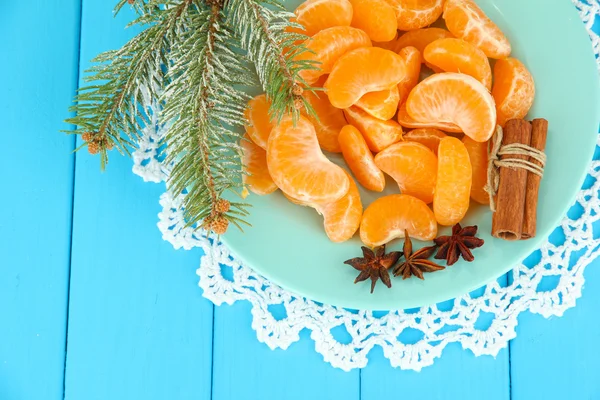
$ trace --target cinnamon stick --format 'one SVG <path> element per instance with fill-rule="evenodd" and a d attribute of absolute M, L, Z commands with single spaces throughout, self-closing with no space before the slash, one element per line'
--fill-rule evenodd
<path fill-rule="evenodd" d="M 528 171 L 521 168 L 500 167 L 499 172 L 499 185 L 496 200 L 496 211 L 493 215 L 492 224 L 492 236 L 511 241 L 520 240 L 522 235 L 527 181 Z M 529 145 L 531 140 L 532 125 L 527 121 L 523 120 L 514 119 L 508 121 L 505 126 L 503 136 L 502 145 L 505 145 L 517 143 Z M 501 160 L 507 158 L 528 160 L 528 156 L 514 155 L 508 155 L 506 156 L 501 156 Z"/>
<path fill-rule="evenodd" d="M 523 240 L 532 238 L 536 236 L 537 217 L 538 197 L 541 178 L 539 175 L 529 172 L 527 180 L 525 205 L 522 235 Z M 548 128 L 548 121 L 544 119 L 534 119 L 532 122 L 531 147 L 541 151 L 545 150 Z M 532 157 L 528 160 L 540 166 L 543 165 Z"/>

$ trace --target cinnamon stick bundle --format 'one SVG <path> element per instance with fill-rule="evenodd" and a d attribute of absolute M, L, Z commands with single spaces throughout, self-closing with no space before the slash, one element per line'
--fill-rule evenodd
<path fill-rule="evenodd" d="M 533 238 L 536 234 L 538 201 L 539 189 L 542 178 L 538 175 L 533 173 L 528 173 L 526 192 L 525 206 L 522 233 L 521 237 L 523 240 Z M 541 151 L 545 150 L 548 128 L 548 121 L 544 119 L 534 119 L 532 122 L 531 147 Z M 540 166 L 544 166 L 534 158 L 530 157 L 529 161 L 534 163 Z"/>
<path fill-rule="evenodd" d="M 496 211 L 493 215 L 492 224 L 492 236 L 511 241 L 520 240 L 522 236 L 528 175 L 528 170 L 521 168 L 502 167 L 499 171 L 499 185 L 496 200 Z M 516 143 L 530 145 L 532 130 L 532 125 L 527 121 L 518 119 L 508 120 L 505 126 L 502 144 L 507 145 Z M 501 161 L 507 158 L 526 160 L 530 158 L 525 155 L 508 155 L 500 157 Z"/>

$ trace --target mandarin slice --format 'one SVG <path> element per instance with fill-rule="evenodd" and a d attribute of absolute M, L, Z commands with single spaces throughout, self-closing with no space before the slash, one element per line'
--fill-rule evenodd
<path fill-rule="evenodd" d="M 331 241 L 336 243 L 340 243 L 351 239 L 359 228 L 362 218 L 363 208 L 358 187 L 352 178 L 348 175 L 350 185 L 348 193 L 338 201 L 324 204 L 311 204 L 300 201 L 284 193 L 285 197 L 292 203 L 313 208 L 324 218 L 324 226 L 326 234 Z"/>
<path fill-rule="evenodd" d="M 433 208 L 436 220 L 440 224 L 444 226 L 452 226 L 461 221 L 464 217 L 469 208 L 472 179 L 472 169 L 468 152 L 465 146 L 459 139 L 451 137 L 446 137 L 440 141 L 438 152 L 438 167 L 437 180 L 433 203 Z"/>
<path fill-rule="evenodd" d="M 427 45 L 436 40 L 443 38 L 450 38 L 454 37 L 449 31 L 441 28 L 426 28 L 424 29 L 414 30 L 406 32 L 398 39 L 395 46 L 392 50 L 398 52 L 402 49 L 409 46 L 416 48 L 421 53 L 421 62 L 424 64 L 425 60 L 422 56 Z"/>
<path fill-rule="evenodd" d="M 307 60 L 312 60 L 317 62 L 316 69 L 304 69 L 300 71 L 299 76 L 312 86 L 322 75 L 330 73 L 334 64 L 341 56 L 350 51 L 358 48 L 371 46 L 371 42 L 367 34 L 362 30 L 347 26 L 340 26 L 325 29 L 319 32 L 310 39 L 306 43 L 307 50 L 296 57 L 298 61 Z"/>
<path fill-rule="evenodd" d="M 477 142 L 468 137 L 465 136 L 462 141 L 466 148 L 468 153 L 472 168 L 472 175 L 471 198 L 478 203 L 486 205 L 490 203 L 489 195 L 485 190 L 487 183 L 488 157 L 488 142 Z"/>
<path fill-rule="evenodd" d="M 386 0 L 393 7 L 396 14 L 398 29 L 404 31 L 413 30 L 423 28 L 432 24 L 441 16 L 443 9 L 443 0 Z"/>
<path fill-rule="evenodd" d="M 445 133 L 437 129 L 431 128 L 421 128 L 419 129 L 415 129 L 403 135 L 403 140 L 411 142 L 416 142 L 424 145 L 432 151 L 437 155 L 439 144 L 441 140 L 447 136 Z"/>
<path fill-rule="evenodd" d="M 477 141 L 483 142 L 488 140 L 494 132 L 496 127 L 496 111 L 494 99 L 486 88 L 474 78 L 468 75 L 448 72 L 433 75 L 420 82 L 411 92 L 406 103 L 406 111 L 414 120 L 424 123 L 451 123 L 459 126 L 466 135 Z"/>
<path fill-rule="evenodd" d="M 396 113 L 400 97 L 398 86 L 401 84 L 397 84 L 390 89 L 374 92 L 370 92 L 363 95 L 354 106 L 362 109 L 371 115 L 382 120 L 390 120 Z"/>
<path fill-rule="evenodd" d="M 267 195 L 277 190 L 277 187 L 270 175 L 268 169 L 266 151 L 251 141 L 250 137 L 246 134 L 240 142 L 242 150 L 242 162 L 244 167 L 243 184 L 249 188 L 249 190 L 258 195 Z"/>
<path fill-rule="evenodd" d="M 256 96 L 248 102 L 247 108 L 245 110 L 245 117 L 248 123 L 245 127 L 245 131 L 253 142 L 261 148 L 266 149 L 269 136 L 273 126 L 270 117 L 269 111 L 271 104 L 264 93 L 260 95 Z"/>
<path fill-rule="evenodd" d="M 338 26 L 350 26 L 352 20 L 353 10 L 351 3 L 347 0 L 307 0 L 298 7 L 294 12 L 296 16 L 296 22 L 305 27 L 304 35 L 312 36 L 321 31 L 328 28 Z"/>
<path fill-rule="evenodd" d="M 396 42 L 398 38 L 398 33 L 396 32 L 393 39 L 383 42 L 372 41 L 372 43 L 373 47 L 377 47 L 393 51 L 396 45 Z"/>
<path fill-rule="evenodd" d="M 446 72 L 458 72 L 472 76 L 479 81 L 490 91 L 492 87 L 492 73 L 489 61 L 484 52 L 472 44 L 461 39 L 451 38 L 439 39 L 431 43 L 425 48 L 424 55 L 425 60 L 430 64 Z"/>
<path fill-rule="evenodd" d="M 402 48 L 398 53 L 405 61 L 407 68 L 407 73 L 400 83 L 398 83 L 399 95 L 398 107 L 406 101 L 411 90 L 416 86 L 419 81 L 421 70 L 421 53 L 417 48 L 410 46 Z"/>
<path fill-rule="evenodd" d="M 433 128 L 442 130 L 446 132 L 457 133 L 457 134 L 462 133 L 462 129 L 456 125 L 452 123 L 443 123 L 439 122 L 435 123 L 425 123 L 419 122 L 413 119 L 407 112 L 406 107 L 406 103 L 402 103 L 399 108 L 397 118 L 398 122 L 402 127 L 414 129 L 425 128 Z"/>
<path fill-rule="evenodd" d="M 496 59 L 502 59 L 508 57 L 511 52 L 511 46 L 507 38 L 497 25 L 490 19 L 485 14 L 473 0 L 446 0 L 443 16 L 449 31 L 455 36 L 473 44 L 482 50 L 488 57 Z"/>
<path fill-rule="evenodd" d="M 352 107 L 344 110 L 345 116 L 348 122 L 359 130 L 362 134 L 370 150 L 374 152 L 378 152 L 395 143 L 402 140 L 403 131 L 401 126 L 392 120 L 384 121 L 374 117 L 357 107 Z"/>
<path fill-rule="evenodd" d="M 317 116 L 310 114 L 303 110 L 303 115 L 311 121 L 315 128 L 320 146 L 323 150 L 339 153 L 341 150 L 338 140 L 339 132 L 346 123 L 343 111 L 332 106 L 329 101 L 327 95 L 324 91 L 312 92 L 305 91 L 304 97 L 312 107 Z"/>
<path fill-rule="evenodd" d="M 350 51 L 337 60 L 325 84 L 331 104 L 338 108 L 344 109 L 353 105 L 366 93 L 388 89 L 397 84 L 403 79 L 407 72 L 405 63 L 401 56 L 391 51 L 374 47 L 364 47 Z"/>
<path fill-rule="evenodd" d="M 433 213 L 424 202 L 412 196 L 401 194 L 396 194 L 382 197 L 373 202 L 364 212 L 360 228 L 360 237 L 364 244 L 370 247 L 376 247 L 387 243 L 394 239 L 404 237 L 406 229 L 410 237 L 418 240 L 431 241 L 437 236 L 438 227 Z"/>
<path fill-rule="evenodd" d="M 375 164 L 372 153 L 369 149 L 365 140 L 362 135 L 356 128 L 351 125 L 345 125 L 339 133 L 339 140 L 343 156 L 345 161 L 360 184 L 367 189 L 378 192 L 382 192 L 385 187 L 385 177 L 383 173 Z"/>
<path fill-rule="evenodd" d="M 384 42 L 392 40 L 397 33 L 397 23 L 393 8 L 384 0 L 350 0 L 353 8 L 353 15 L 351 25 L 366 32 L 371 39 L 376 42 Z"/>
<path fill-rule="evenodd" d="M 437 158 L 433 152 L 425 146 L 419 143 L 406 141 L 394 144 L 376 155 L 375 159 L 375 163 L 377 167 L 390 176 L 398 183 L 401 193 L 416 197 L 428 204 L 433 201 L 438 165 Z"/>
<path fill-rule="evenodd" d="M 314 126 L 309 120 L 301 115 L 295 124 L 290 116 L 286 116 L 272 131 L 267 145 L 267 162 L 269 173 L 278 187 L 291 196 L 303 202 L 318 203 L 324 203 L 336 201 L 346 195 L 349 189 L 349 180 L 344 170 L 327 159 L 320 149 Z"/>
<path fill-rule="evenodd" d="M 535 84 L 532 76 L 523 63 L 514 58 L 510 58 L 503 60 L 498 60 L 495 65 L 494 70 L 494 85 L 492 90 L 492 94 L 496 103 L 498 125 L 504 126 L 507 121 L 511 119 L 521 119 L 526 116 L 533 104 L 535 96 Z"/>

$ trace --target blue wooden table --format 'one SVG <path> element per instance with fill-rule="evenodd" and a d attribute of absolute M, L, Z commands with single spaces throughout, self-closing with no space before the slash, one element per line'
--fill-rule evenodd
<path fill-rule="evenodd" d="M 190 399 L 365 399 L 600 399 L 598 363 L 600 359 L 600 269 L 593 265 L 586 270 L 587 283 L 581 300 L 561 318 L 549 320 L 527 314 L 520 316 L 517 338 L 495 358 L 477 357 L 453 344 L 434 365 L 419 373 L 392 369 L 380 350 L 372 351 L 368 367 L 350 372 L 334 369 L 317 354 L 307 332 L 287 350 L 272 351 L 255 339 L 248 303 L 217 307 L 202 297 L 195 272 L 201 255 L 199 251 L 176 251 L 162 239 L 156 223 L 162 185 L 147 184 L 131 173 L 131 160 L 114 155 L 106 174 L 99 173 L 98 160 L 83 152 L 74 154 L 75 138 L 58 132 L 69 127 L 62 122 L 84 69 L 98 52 L 117 47 L 132 34 L 123 30 L 131 15 L 126 13 L 111 19 L 112 0 L 38 0 L 3 2 L 0 23 L 1 84 L 0 97 L 1 134 L 4 151 L 0 163 L 0 400 L 69 399 L 73 400 Z"/>

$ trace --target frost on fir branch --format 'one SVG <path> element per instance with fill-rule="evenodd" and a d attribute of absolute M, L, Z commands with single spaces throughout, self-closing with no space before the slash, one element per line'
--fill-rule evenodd
<path fill-rule="evenodd" d="M 164 139 L 165 161 L 172 167 L 167 186 L 174 195 L 184 194 L 183 204 L 186 221 L 191 226 L 202 226 L 220 234 L 225 232 L 230 223 L 240 226 L 248 212 L 244 203 L 226 201 L 222 196 L 228 192 L 241 194 L 243 190 L 243 168 L 239 141 L 243 139 L 240 133 L 245 122 L 244 111 L 248 98 L 245 90 L 250 86 L 260 85 L 272 102 L 271 113 L 274 121 L 289 113 L 296 117 L 303 106 L 311 109 L 301 96 L 305 83 L 298 77 L 301 69 L 316 68 L 308 61 L 294 61 L 294 57 L 306 49 L 300 44 L 307 37 L 290 31 L 298 26 L 290 22 L 292 15 L 275 0 L 182 0 L 176 1 L 120 0 L 115 9 L 115 13 L 129 3 L 139 16 L 129 25 L 137 25 L 144 30 L 118 50 L 103 53 L 95 59 L 96 65 L 88 71 L 87 85 L 79 90 L 72 110 L 76 116 L 66 121 L 77 127 L 69 133 L 81 134 L 89 153 L 100 153 L 102 169 L 107 164 L 109 151 L 114 147 L 122 153 L 129 154 L 139 138 L 138 133 L 150 120 L 150 112 L 141 93 L 149 91 L 153 101 L 160 104 L 159 122 L 171 126 Z"/>

